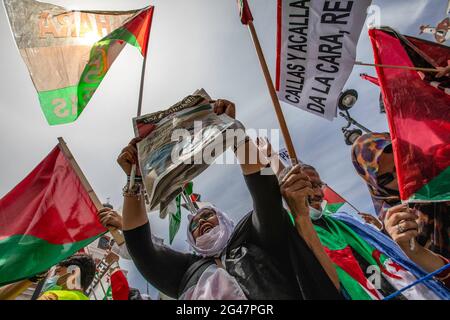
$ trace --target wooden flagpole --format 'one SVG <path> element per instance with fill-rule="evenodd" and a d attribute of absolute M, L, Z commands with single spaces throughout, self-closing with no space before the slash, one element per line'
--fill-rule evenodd
<path fill-rule="evenodd" d="M 439 72 L 439 70 L 432 68 L 412 67 L 406 66 L 390 65 L 378 64 L 364 63 L 356 60 L 355 65 L 366 66 L 380 67 L 385 68 L 400 69 L 416 71 L 431 72 Z"/>
<path fill-rule="evenodd" d="M 59 143 L 59 147 L 71 165 L 73 170 L 77 175 L 81 182 L 84 188 L 97 209 L 98 210 L 102 209 L 103 207 L 102 203 L 92 188 L 86 177 L 79 166 L 72 154 L 66 143 L 62 137 L 58 138 Z M 115 228 L 107 228 L 119 246 L 125 242 L 123 235 Z"/>
<path fill-rule="evenodd" d="M 282 110 L 279 100 L 277 96 L 276 92 L 261 46 L 252 20 L 248 21 L 248 26 L 259 60 L 266 82 L 272 101 L 282 134 L 286 144 L 286 148 L 289 154 L 291 161 L 292 165 L 295 165 L 299 163 L 291 137 Z"/>

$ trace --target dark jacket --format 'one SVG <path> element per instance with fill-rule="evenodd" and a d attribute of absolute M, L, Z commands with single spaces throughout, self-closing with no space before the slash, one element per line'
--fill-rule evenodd
<path fill-rule="evenodd" d="M 248 299 L 254 300 L 267 299 L 341 299 L 340 295 L 316 258 L 303 239 L 298 235 L 282 205 L 282 200 L 277 179 L 273 176 L 262 175 L 258 173 L 244 177 L 253 200 L 253 211 L 244 217 L 235 229 L 225 252 L 225 267 L 229 274 L 235 277 Z M 128 250 L 141 274 L 159 290 L 170 297 L 179 298 L 186 290 L 195 285 L 203 272 L 214 260 L 187 253 L 179 253 L 165 246 L 159 246 L 152 243 L 149 223 L 132 230 L 124 232 Z"/>

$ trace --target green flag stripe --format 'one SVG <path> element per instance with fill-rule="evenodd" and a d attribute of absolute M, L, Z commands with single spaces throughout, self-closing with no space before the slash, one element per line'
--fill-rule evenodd
<path fill-rule="evenodd" d="M 409 200 L 415 200 L 438 201 L 450 201 L 450 167 L 448 167 L 436 177 L 414 194 Z"/>
<path fill-rule="evenodd" d="M 92 242 L 102 234 L 96 236 L 82 241 L 60 245 L 51 244 L 44 240 L 30 235 L 14 235 L 0 240 L 0 286 L 19 281 L 28 278 L 45 271 L 78 251 Z"/>
<path fill-rule="evenodd" d="M 343 203 L 339 203 L 329 204 L 326 205 L 325 210 L 326 211 L 333 213 L 336 213 L 339 209 L 340 208 L 346 203 L 344 201 Z"/>
<path fill-rule="evenodd" d="M 78 118 L 87 105 L 102 81 L 114 60 L 115 56 L 110 59 L 113 61 L 108 61 L 108 53 L 113 45 L 120 43 L 117 41 L 124 41 L 142 51 L 140 46 L 135 36 L 125 28 L 121 28 L 116 30 L 106 37 L 95 43 L 91 49 L 90 54 L 90 58 L 81 75 L 78 85 L 47 91 L 38 92 L 41 107 L 47 120 L 50 125 L 54 125 L 65 124 L 73 122 Z"/>
<path fill-rule="evenodd" d="M 178 195 L 175 200 L 176 204 L 176 212 L 174 213 L 170 213 L 169 232 L 169 241 L 171 245 L 175 237 L 179 230 L 181 223 L 181 195 Z"/>
<path fill-rule="evenodd" d="M 90 52 L 90 59 L 85 68 L 80 78 L 77 95 L 78 101 L 77 119 L 90 100 L 104 78 L 109 68 L 113 61 L 107 61 L 108 53 L 112 46 L 118 42 L 116 41 L 124 41 L 136 47 L 141 51 L 139 44 L 135 36 L 130 32 L 124 28 L 120 28 L 111 33 L 110 35 L 95 43 Z"/>
<path fill-rule="evenodd" d="M 38 92 L 38 95 L 42 110 L 47 120 L 50 125 L 55 125 L 64 124 L 72 122 L 76 120 L 78 116 L 78 108 L 76 100 L 78 87 L 77 85 L 68 87 L 54 90 Z"/>

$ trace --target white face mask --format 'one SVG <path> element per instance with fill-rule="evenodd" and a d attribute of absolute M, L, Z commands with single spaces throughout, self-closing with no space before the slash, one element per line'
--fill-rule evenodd
<path fill-rule="evenodd" d="M 215 243 L 216 243 L 220 235 L 220 230 L 219 226 L 216 226 L 206 233 L 196 239 L 196 246 L 201 249 L 204 250 L 209 250 L 213 248 Z"/>
<path fill-rule="evenodd" d="M 309 207 L 309 214 L 311 219 L 314 220 L 318 220 L 323 216 L 324 212 L 323 208 L 325 208 L 327 203 L 324 199 L 321 204 L 321 210 L 319 210 L 310 206 Z"/>
<path fill-rule="evenodd" d="M 59 278 L 59 276 L 58 275 L 54 275 L 50 277 L 45 281 L 45 282 L 42 289 L 42 292 L 45 292 L 52 289 L 53 288 L 57 286 L 57 282 Z"/>
<path fill-rule="evenodd" d="M 317 210 L 317 209 L 310 206 L 309 207 L 309 214 L 311 219 L 313 220 L 317 220 L 321 218 L 323 214 L 323 211 L 321 210 Z"/>
<path fill-rule="evenodd" d="M 219 224 L 206 233 L 196 239 L 194 239 L 193 235 L 188 228 L 187 233 L 188 242 L 195 252 L 200 255 L 204 257 L 212 257 L 220 255 L 223 250 L 225 249 L 234 229 L 234 224 L 232 220 L 225 214 L 213 207 L 210 207 L 216 212 Z"/>

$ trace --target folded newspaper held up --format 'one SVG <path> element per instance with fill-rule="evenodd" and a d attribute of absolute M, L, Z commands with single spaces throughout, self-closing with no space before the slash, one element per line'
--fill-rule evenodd
<path fill-rule="evenodd" d="M 143 139 L 137 144 L 139 163 L 145 188 L 148 195 L 150 210 L 156 210 L 159 204 L 160 217 L 165 219 L 166 213 L 165 209 L 176 196 L 182 192 L 183 186 L 201 173 L 230 147 L 234 147 L 245 141 L 245 135 L 244 128 L 240 122 L 224 114 L 219 115 L 215 114 L 211 102 L 211 97 L 201 88 L 166 110 L 134 118 L 133 123 L 136 136 Z"/>

